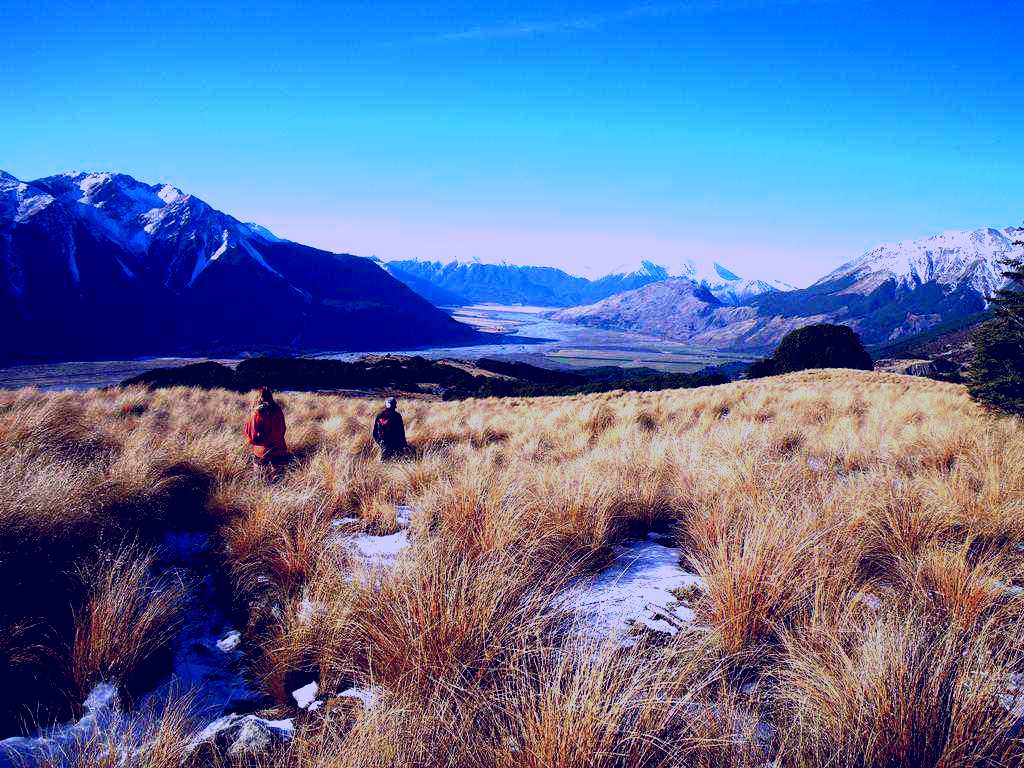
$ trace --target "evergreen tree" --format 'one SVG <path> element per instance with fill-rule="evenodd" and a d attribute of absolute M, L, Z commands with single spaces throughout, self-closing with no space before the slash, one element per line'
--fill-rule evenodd
<path fill-rule="evenodd" d="M 797 329 L 786 334 L 771 357 L 756 361 L 747 369 L 746 377 L 750 379 L 816 368 L 846 368 L 868 370 L 873 369 L 873 360 L 864 347 L 858 334 L 847 326 L 831 324 L 814 324 Z"/>
<path fill-rule="evenodd" d="M 1017 256 L 1005 260 L 1003 276 L 1009 281 L 990 298 L 994 317 L 979 326 L 973 337 L 974 351 L 968 372 L 970 394 L 980 402 L 1003 411 L 1024 415 L 1024 256 Z M 1015 246 L 1024 247 L 1024 243 L 1018 241 Z"/>

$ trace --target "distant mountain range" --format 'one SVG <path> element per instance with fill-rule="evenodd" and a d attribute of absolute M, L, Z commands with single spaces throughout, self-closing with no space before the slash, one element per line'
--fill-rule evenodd
<path fill-rule="evenodd" d="M 634 331 L 721 349 L 762 350 L 772 348 L 790 330 L 816 322 L 831 322 L 851 325 L 868 345 L 886 344 L 954 320 L 975 316 L 987 308 L 987 298 L 1002 282 L 1000 262 L 1018 248 L 1014 243 L 1024 239 L 1022 227 L 945 233 L 936 237 L 881 246 L 833 271 L 806 289 L 761 292 L 730 304 L 691 279 L 676 278 L 654 283 L 584 306 L 564 310 L 552 315 L 557 320 L 599 327 Z"/>
<path fill-rule="evenodd" d="M 986 298 L 1002 281 L 1000 263 L 1024 237 L 1024 229 L 982 229 L 881 246 L 842 266 L 803 290 L 770 279 L 745 279 L 718 263 L 702 266 L 690 260 L 671 268 L 645 261 L 593 280 L 555 268 L 475 263 L 403 261 L 386 262 L 324 251 L 282 239 L 258 224 L 242 222 L 169 185 L 149 185 L 119 173 L 68 173 L 24 183 L 0 170 L 0 319 L 5 331 L 0 342 L 0 360 L 78 359 L 151 355 L 230 355 L 264 352 L 389 349 L 470 343 L 481 336 L 436 307 L 488 302 L 529 304 L 561 308 L 551 316 L 564 322 L 644 333 L 719 349 L 759 351 L 772 348 L 787 331 L 815 322 L 838 322 L 854 327 L 868 345 L 890 345 L 919 333 L 957 325 L 958 320 L 975 318 L 987 308 Z"/>
<path fill-rule="evenodd" d="M 557 268 L 503 264 L 402 260 L 380 263 L 391 274 L 436 304 L 444 306 L 455 306 L 478 303 L 527 304 L 551 307 L 568 307 L 596 302 L 620 293 L 679 276 L 705 287 L 722 303 L 735 304 L 762 293 L 793 288 L 778 281 L 744 279 L 716 262 L 703 269 L 694 261 L 684 262 L 677 271 L 645 260 L 633 268 L 624 268 L 595 279 L 576 276 Z"/>
<path fill-rule="evenodd" d="M 0 359 L 72 359 L 151 354 L 231 354 L 252 350 L 360 350 L 452 343 L 476 338 L 475 331 L 455 321 L 368 259 L 324 251 L 277 238 L 261 226 L 244 223 L 169 185 L 148 185 L 120 173 L 70 173 L 24 182 L 0 171 L 0 320 L 3 324 Z"/>

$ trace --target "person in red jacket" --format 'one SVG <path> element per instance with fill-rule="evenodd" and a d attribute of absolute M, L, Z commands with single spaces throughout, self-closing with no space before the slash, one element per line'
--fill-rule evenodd
<path fill-rule="evenodd" d="M 286 425 L 284 414 L 281 408 L 274 399 L 272 390 L 267 387 L 261 387 L 257 393 L 253 411 L 245 425 L 244 432 L 252 451 L 254 461 L 257 465 L 279 467 L 288 457 L 287 445 L 285 441 Z"/>

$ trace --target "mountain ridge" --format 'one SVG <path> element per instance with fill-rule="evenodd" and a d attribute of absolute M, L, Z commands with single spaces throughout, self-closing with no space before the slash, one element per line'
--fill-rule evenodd
<path fill-rule="evenodd" d="M 753 296 L 793 288 L 780 281 L 742 278 L 716 262 L 706 269 L 690 259 L 676 272 L 649 260 L 643 260 L 631 270 L 621 267 L 602 276 L 593 278 L 575 275 L 555 267 L 497 263 L 405 259 L 379 263 L 393 275 L 424 295 L 447 298 L 448 305 L 480 303 L 526 304 L 553 307 L 571 307 L 597 302 L 617 294 L 669 279 L 682 278 L 704 286 L 725 304 L 737 304 Z"/>
<path fill-rule="evenodd" d="M 168 184 L 147 184 L 124 174 L 68 172 L 26 183 L 3 171 L 0 175 L 0 318 L 11 331 L 0 348 L 3 359 L 64 359 L 113 355 L 243 353 L 264 350 L 362 350 L 463 342 L 478 336 L 371 262 L 358 256 L 332 253 L 271 236 Z"/>
<path fill-rule="evenodd" d="M 1024 239 L 1024 228 L 1009 227 L 1004 229 L 984 228 L 968 232 L 949 232 L 930 238 L 880 246 L 835 269 L 805 289 L 761 293 L 730 306 L 711 301 L 680 282 L 659 288 L 655 283 L 602 301 L 553 313 L 556 320 L 604 328 L 635 331 L 714 348 L 753 351 L 771 349 L 788 331 L 814 323 L 827 322 L 848 325 L 860 334 L 867 345 L 881 345 L 921 333 L 946 322 L 984 312 L 990 292 L 1002 283 L 999 262 L 1019 247 L 1013 243 Z"/>

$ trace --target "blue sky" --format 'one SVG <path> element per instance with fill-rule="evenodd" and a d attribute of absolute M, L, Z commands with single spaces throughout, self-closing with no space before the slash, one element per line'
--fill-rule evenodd
<path fill-rule="evenodd" d="M 605 271 L 647 258 L 663 263 L 717 259 L 744 276 L 776 277 L 802 285 L 880 242 L 925 236 L 947 229 L 1020 224 L 1024 219 L 1024 60 L 1020 52 L 1024 5 L 1016 2 L 941 2 L 853 0 L 691 0 L 687 2 L 374 2 L 333 4 L 132 2 L 43 2 L 6 7 L 0 89 L 0 167 L 25 180 L 70 169 L 124 171 L 146 181 L 168 181 L 245 220 L 256 220 L 284 236 L 321 247 L 367 255 L 552 264 L 580 273 Z"/>

